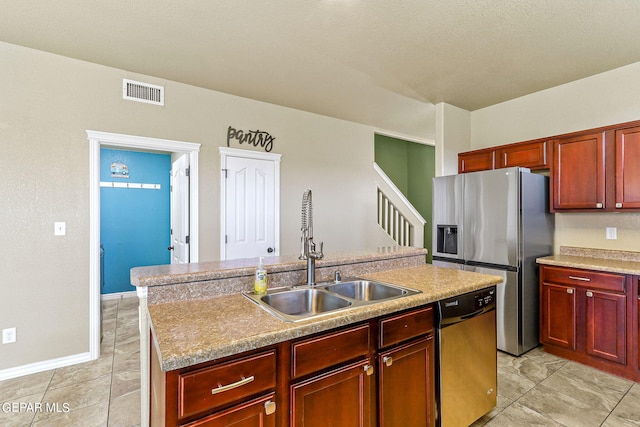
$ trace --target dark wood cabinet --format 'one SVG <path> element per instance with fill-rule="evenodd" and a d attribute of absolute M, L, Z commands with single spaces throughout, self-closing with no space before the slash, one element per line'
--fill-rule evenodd
<path fill-rule="evenodd" d="M 234 358 L 230 358 L 214 364 L 205 364 L 164 373 L 160 368 L 159 358 L 151 335 L 151 404 L 150 423 L 151 427 L 184 425 L 197 426 L 229 426 L 234 425 L 250 427 L 257 426 L 272 427 L 276 426 L 276 349 L 272 349 Z"/>
<path fill-rule="evenodd" d="M 604 132 L 556 140 L 553 144 L 553 160 L 551 170 L 552 211 L 559 211 L 595 209 L 603 209 L 605 205 L 605 141 Z"/>
<path fill-rule="evenodd" d="M 372 388 L 375 384 L 372 379 L 375 371 L 369 356 L 372 352 L 371 339 L 371 328 L 368 323 L 299 340 L 291 344 L 292 363 L 291 368 L 291 378 L 295 380 L 290 389 L 291 427 L 320 427 L 329 425 L 337 427 L 368 427 L 372 425 Z"/>
<path fill-rule="evenodd" d="M 276 418 L 275 413 L 270 413 L 269 407 L 274 404 L 275 394 L 269 394 L 267 396 L 247 402 L 186 425 L 189 427 L 276 427 Z"/>
<path fill-rule="evenodd" d="M 434 388 L 432 383 L 434 376 L 433 371 L 433 335 L 402 346 L 381 352 L 378 356 L 379 389 L 379 427 L 386 427 L 402 426 L 407 427 L 420 427 L 433 425 L 434 416 L 432 403 L 434 399 L 431 393 Z"/>
<path fill-rule="evenodd" d="M 634 331 L 634 335 L 632 343 L 632 348 L 635 347 L 636 373 L 638 378 L 640 378 L 640 276 L 633 276 L 633 282 L 634 286 L 633 295 L 635 295 L 635 310 L 633 324 Z"/>
<path fill-rule="evenodd" d="M 640 211 L 640 169 L 636 165 L 640 155 L 640 120 L 566 134 L 465 152 L 458 153 L 458 173 L 462 173 L 518 166 L 536 170 L 549 170 L 550 178 L 550 211 L 555 212 L 599 212 Z"/>
<path fill-rule="evenodd" d="M 328 372 L 291 386 L 291 427 L 323 427 L 327 426 L 344 427 L 370 427 L 371 423 L 371 393 L 373 369 L 368 359 Z"/>
<path fill-rule="evenodd" d="M 370 351 L 370 324 L 364 324 L 358 326 L 315 336 L 292 343 L 292 368 L 291 377 L 295 379 L 308 375 L 339 364 L 367 356 Z"/>
<path fill-rule="evenodd" d="M 640 169 L 635 165 L 640 157 L 640 126 L 635 126 L 601 129 L 596 132 L 572 137 L 564 137 L 553 142 L 553 160 L 551 169 L 552 201 L 551 205 L 554 212 L 588 211 L 640 211 Z"/>
<path fill-rule="evenodd" d="M 518 166 L 528 168 L 532 170 L 545 169 L 549 169 L 548 158 L 548 141 L 535 141 L 524 143 L 519 143 L 502 146 L 499 150 L 499 167 L 504 168 Z"/>
<path fill-rule="evenodd" d="M 433 426 L 435 422 L 435 371 L 433 335 L 434 331 L 434 321 L 433 306 L 424 308 L 382 318 L 379 323 L 379 338 L 377 359 L 378 375 L 378 427 L 414 427 Z"/>
<path fill-rule="evenodd" d="M 273 350 L 267 352 L 201 369 L 184 373 L 178 375 L 178 416 L 182 419 L 231 403 L 262 392 L 275 389 L 276 383 L 276 354 Z"/>
<path fill-rule="evenodd" d="M 573 351 L 576 349 L 576 288 L 548 283 L 542 283 L 541 290 L 541 320 L 540 331 L 541 335 L 540 339 L 542 343 L 550 344 L 569 349 Z"/>
<path fill-rule="evenodd" d="M 496 153 L 495 149 L 486 149 L 482 150 L 477 150 L 458 154 L 458 173 L 464 173 L 485 170 L 490 170 L 496 168 Z"/>
<path fill-rule="evenodd" d="M 433 306 L 429 305 L 308 336 L 214 361 L 166 372 L 162 371 L 152 331 L 150 361 L 151 373 L 150 426 L 247 427 L 339 427 L 410 426 L 431 427 L 435 423 L 433 324 Z"/>
<path fill-rule="evenodd" d="M 532 170 L 549 169 L 549 144 L 547 140 L 537 140 L 500 146 L 460 153 L 458 155 L 458 172 L 463 173 L 518 166 L 528 168 Z"/>
<path fill-rule="evenodd" d="M 540 269 L 540 339 L 546 351 L 566 358 L 590 365 L 602 370 L 637 381 L 640 377 L 634 363 L 627 363 L 637 352 L 632 329 L 627 326 L 632 324 L 635 309 L 630 296 L 633 291 L 631 276 L 621 274 L 543 265 Z"/>
<path fill-rule="evenodd" d="M 585 349 L 587 354 L 622 364 L 626 364 L 626 340 L 627 336 L 626 319 L 626 295 L 600 291 L 586 290 L 586 338 Z"/>
<path fill-rule="evenodd" d="M 616 210 L 625 209 L 640 209 L 640 167 L 637 165 L 640 160 L 640 126 L 616 130 L 615 135 L 615 205 Z"/>

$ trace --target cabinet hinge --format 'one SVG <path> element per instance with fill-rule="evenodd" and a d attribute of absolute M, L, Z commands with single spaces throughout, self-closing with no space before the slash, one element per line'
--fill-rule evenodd
<path fill-rule="evenodd" d="M 223 167 L 222 171 L 223 171 L 225 175 L 225 179 L 229 178 L 228 177 L 228 173 L 227 175 L 228 172 L 228 169 L 224 169 Z"/>
<path fill-rule="evenodd" d="M 186 168 L 186 169 L 185 173 L 187 177 L 190 177 L 190 167 Z"/>
<path fill-rule="evenodd" d="M 191 236 L 187 235 L 185 240 L 186 242 L 186 244 L 190 244 L 190 237 Z"/>

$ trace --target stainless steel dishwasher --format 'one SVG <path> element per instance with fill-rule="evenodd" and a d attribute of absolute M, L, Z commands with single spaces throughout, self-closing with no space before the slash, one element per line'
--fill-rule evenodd
<path fill-rule="evenodd" d="M 443 427 L 467 427 L 496 406 L 497 382 L 497 350 L 496 333 L 495 286 L 443 300 L 436 303 L 436 385 L 437 425 Z"/>

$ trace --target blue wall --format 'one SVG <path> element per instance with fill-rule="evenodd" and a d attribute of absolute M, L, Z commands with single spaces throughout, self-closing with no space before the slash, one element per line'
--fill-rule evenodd
<path fill-rule="evenodd" d="M 102 148 L 101 153 L 100 182 L 160 184 L 161 190 L 149 189 L 101 188 L 100 193 L 101 229 L 101 242 L 104 248 L 104 286 L 101 293 L 109 293 L 131 291 L 135 289 L 130 283 L 130 268 L 138 266 L 165 264 L 170 263 L 170 253 L 167 249 L 170 244 L 170 182 L 171 154 L 158 154 L 108 149 Z M 111 176 L 111 165 L 114 161 L 128 165 L 129 178 L 115 178 Z"/>

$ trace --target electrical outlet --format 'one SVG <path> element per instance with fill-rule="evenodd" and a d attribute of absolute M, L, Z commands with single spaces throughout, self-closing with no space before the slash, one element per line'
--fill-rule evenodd
<path fill-rule="evenodd" d="M 2 343 L 5 344 L 12 343 L 16 342 L 16 329 L 15 327 L 13 328 L 2 329 Z"/>
<path fill-rule="evenodd" d="M 606 239 L 612 240 L 616 240 L 617 238 L 617 228 L 615 227 L 606 227 Z"/>

